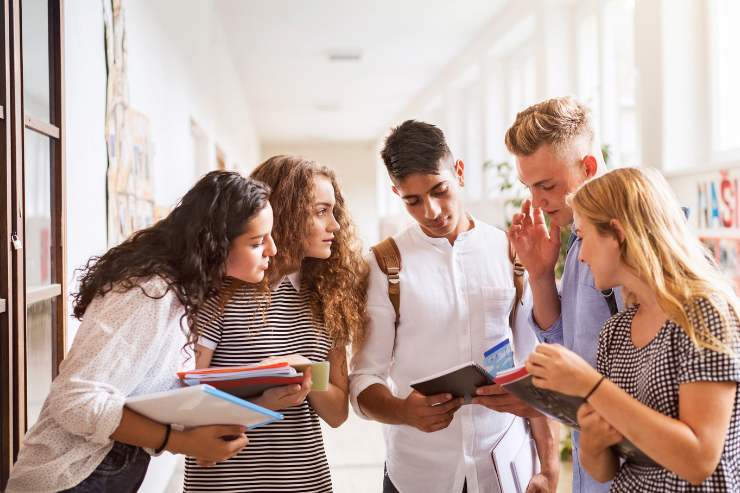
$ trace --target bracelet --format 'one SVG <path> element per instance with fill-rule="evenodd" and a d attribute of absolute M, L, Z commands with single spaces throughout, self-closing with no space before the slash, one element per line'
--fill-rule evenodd
<path fill-rule="evenodd" d="M 588 393 L 586 395 L 583 399 L 587 402 L 588 400 L 597 389 L 598 388 L 605 378 L 606 377 L 602 375 L 601 377 Z"/>
<path fill-rule="evenodd" d="M 155 454 L 159 454 L 163 452 L 168 442 L 172 428 L 171 424 L 166 424 L 166 428 L 165 435 L 164 439 L 161 445 L 156 449 L 154 451 Z"/>

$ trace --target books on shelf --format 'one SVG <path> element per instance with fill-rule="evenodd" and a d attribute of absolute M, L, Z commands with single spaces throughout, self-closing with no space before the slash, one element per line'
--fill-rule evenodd
<path fill-rule="evenodd" d="M 202 384 L 149 394 L 130 397 L 126 400 L 126 406 L 132 410 L 155 421 L 165 424 L 169 424 L 185 428 L 209 425 L 242 425 L 250 429 L 265 425 L 275 421 L 283 419 L 283 414 L 264 408 L 208 385 Z"/>
<path fill-rule="evenodd" d="M 577 414 L 578 408 L 586 401 L 580 397 L 567 395 L 554 391 L 536 387 L 532 381 L 532 377 L 524 366 L 498 373 L 495 378 L 495 382 L 509 392 L 515 395 L 542 413 L 571 427 L 578 429 Z M 636 463 L 651 466 L 657 466 L 657 464 L 645 454 L 634 446 L 631 442 L 626 439 L 612 447 L 617 454 Z"/>
<path fill-rule="evenodd" d="M 315 363 L 300 355 L 291 355 L 284 357 L 270 358 L 258 364 L 239 367 L 218 367 L 192 370 L 185 372 L 179 372 L 178 376 L 185 385 L 192 385 L 207 384 L 241 398 L 246 398 L 259 396 L 266 390 L 273 387 L 286 385 L 301 384 L 303 380 L 303 371 L 311 366 L 312 391 L 328 391 L 330 365 L 328 361 Z"/>
<path fill-rule="evenodd" d="M 476 389 L 480 386 L 493 384 L 493 380 L 489 373 L 477 363 L 472 362 L 468 362 L 445 370 L 441 372 L 411 382 L 410 386 L 422 394 L 427 396 L 448 393 L 456 397 L 463 397 L 467 403 L 476 395 Z"/>

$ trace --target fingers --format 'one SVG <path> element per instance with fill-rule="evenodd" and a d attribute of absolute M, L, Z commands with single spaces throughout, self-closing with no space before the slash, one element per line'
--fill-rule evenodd
<path fill-rule="evenodd" d="M 552 221 L 550 222 L 549 233 L 550 239 L 552 243 L 557 243 L 555 244 L 560 245 L 561 241 L 560 240 L 560 226 L 554 223 L 556 222 Z"/>
<path fill-rule="evenodd" d="M 486 396 L 491 395 L 507 395 L 508 393 L 501 387 L 497 384 L 488 385 L 482 386 L 477 388 L 476 393 L 478 395 Z"/>
<path fill-rule="evenodd" d="M 426 406 L 434 406 L 448 402 L 452 399 L 452 394 L 436 394 L 438 395 L 426 396 L 424 399 Z"/>
<path fill-rule="evenodd" d="M 535 207 L 533 213 L 533 224 L 536 225 L 540 225 L 545 224 L 545 220 L 543 210 L 539 207 Z"/>
<path fill-rule="evenodd" d="M 227 443 L 227 450 L 230 454 L 229 457 L 233 456 L 245 447 L 248 443 L 248 439 L 246 435 L 242 434 L 237 438 L 228 442 Z"/>
<path fill-rule="evenodd" d="M 196 461 L 197 465 L 201 466 L 202 467 L 211 467 L 215 465 L 217 463 L 215 462 L 209 461 L 201 459 L 197 459 Z"/>
<path fill-rule="evenodd" d="M 462 406 L 464 399 L 460 398 L 456 398 L 447 402 L 446 403 L 427 408 L 430 411 L 425 415 L 430 416 L 441 415 L 449 413 L 454 413 L 458 408 Z"/>
<path fill-rule="evenodd" d="M 307 392 L 311 390 L 312 386 L 312 371 L 311 367 L 308 367 L 303 371 L 304 377 L 303 381 L 301 385 L 301 390 L 302 390 Z"/>

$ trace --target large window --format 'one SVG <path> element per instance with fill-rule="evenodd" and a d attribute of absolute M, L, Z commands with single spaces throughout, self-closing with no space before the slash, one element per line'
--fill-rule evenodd
<path fill-rule="evenodd" d="M 2 0 L 2 61 L 3 85 L 0 94 L 0 146 L 5 162 L 1 175 L 0 200 L 4 206 L 0 218 L 0 232 L 5 246 L 0 251 L 0 354 L 2 361 L 2 465 L 0 483 L 2 489 L 27 429 L 35 423 L 52 380 L 64 355 L 65 312 L 64 265 L 64 198 L 62 76 L 62 2 L 58 0 Z"/>
<path fill-rule="evenodd" d="M 711 33 L 712 73 L 713 114 L 712 119 L 713 148 L 714 152 L 720 154 L 720 159 L 732 150 L 734 156 L 740 156 L 740 124 L 737 116 L 740 112 L 740 68 L 737 51 L 740 46 L 740 30 L 738 26 L 740 19 L 740 3 L 736 0 L 713 0 L 711 4 L 712 11 L 710 15 L 712 27 Z"/>

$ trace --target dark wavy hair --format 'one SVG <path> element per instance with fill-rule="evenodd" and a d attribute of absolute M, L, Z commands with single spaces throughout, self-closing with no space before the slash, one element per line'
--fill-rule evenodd
<path fill-rule="evenodd" d="M 205 299 L 217 293 L 223 282 L 226 261 L 231 241 L 244 232 L 248 222 L 268 204 L 270 188 L 264 184 L 235 172 L 214 171 L 205 175 L 188 191 L 169 215 L 152 226 L 135 233 L 121 244 L 112 248 L 101 256 L 94 256 L 79 270 L 79 290 L 73 296 L 73 315 L 80 320 L 95 297 L 104 295 L 113 289 L 128 290 L 139 286 L 142 280 L 155 276 L 161 277 L 183 305 L 191 344 L 197 340 L 196 318 Z"/>
<path fill-rule="evenodd" d="M 330 169 L 313 161 L 295 156 L 274 156 L 262 163 L 252 172 L 251 176 L 271 186 L 273 190 L 271 202 L 274 216 L 273 234 L 278 250 L 267 272 L 269 280 L 276 280 L 287 274 L 300 270 L 302 283 L 308 291 L 312 315 L 323 323 L 335 347 L 345 346 L 349 343 L 359 343 L 363 338 L 366 319 L 366 292 L 368 280 L 368 267 L 361 254 L 361 247 L 334 172 Z M 313 178 L 318 175 L 328 178 L 333 186 L 335 198 L 334 216 L 341 228 L 334 235 L 335 239 L 328 259 L 304 258 L 304 243 L 310 232 L 314 199 L 313 192 Z"/>

